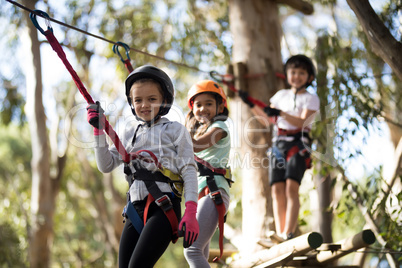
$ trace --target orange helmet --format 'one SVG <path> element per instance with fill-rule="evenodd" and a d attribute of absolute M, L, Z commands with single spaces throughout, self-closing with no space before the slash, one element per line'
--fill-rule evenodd
<path fill-rule="evenodd" d="M 213 93 L 215 93 L 222 97 L 222 100 L 224 105 L 227 109 L 227 104 L 226 95 L 223 90 L 218 84 L 213 81 L 209 80 L 203 80 L 193 85 L 190 89 L 187 96 L 188 106 L 191 110 L 193 109 L 193 105 L 194 97 L 199 94 L 202 93 L 208 92 Z"/>

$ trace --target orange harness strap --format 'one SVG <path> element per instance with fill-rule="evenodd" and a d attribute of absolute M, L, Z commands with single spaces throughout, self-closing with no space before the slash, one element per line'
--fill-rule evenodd
<path fill-rule="evenodd" d="M 213 259 L 213 262 L 219 261 L 222 256 L 223 252 L 223 248 L 224 220 L 226 209 L 222 199 L 220 191 L 211 193 L 208 187 L 206 187 L 199 193 L 198 200 L 207 195 L 210 195 L 213 201 L 218 212 L 218 216 L 219 220 L 218 222 L 219 232 L 219 238 L 220 256 Z M 220 202 L 215 200 L 219 200 L 220 198 Z"/>
<path fill-rule="evenodd" d="M 150 204 L 154 201 L 164 212 L 170 223 L 172 230 L 172 243 L 176 243 L 178 239 L 178 222 L 177 217 L 174 211 L 171 201 L 167 195 L 164 195 L 156 200 L 155 199 L 150 193 L 147 198 L 147 200 L 144 211 L 144 218 L 143 216 L 144 223 L 144 227 L 145 225 L 148 217 L 148 213 Z"/>

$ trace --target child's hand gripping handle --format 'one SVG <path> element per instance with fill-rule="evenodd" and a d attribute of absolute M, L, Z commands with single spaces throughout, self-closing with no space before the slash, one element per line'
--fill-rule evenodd
<path fill-rule="evenodd" d="M 198 238 L 199 230 L 199 226 L 198 222 L 196 218 L 197 207 L 197 203 L 192 201 L 189 201 L 185 203 L 186 208 L 185 212 L 179 226 L 179 236 L 183 236 L 183 247 L 186 248 L 190 247 L 196 240 Z"/>
<path fill-rule="evenodd" d="M 104 134 L 103 130 L 105 126 L 105 122 L 104 111 L 101 107 L 99 102 L 97 100 L 97 102 L 93 104 L 89 104 L 86 109 L 87 109 L 87 119 L 88 123 L 94 127 L 94 135 L 96 136 Z"/>

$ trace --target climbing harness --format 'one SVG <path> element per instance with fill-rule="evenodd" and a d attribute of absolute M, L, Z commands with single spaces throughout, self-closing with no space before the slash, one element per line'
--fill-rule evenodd
<path fill-rule="evenodd" d="M 203 170 L 204 172 L 208 172 L 208 174 L 204 176 L 206 176 L 210 174 L 210 173 L 213 175 L 219 175 L 223 176 L 228 182 L 230 187 L 233 182 L 231 179 L 232 176 L 230 168 L 217 168 L 213 167 L 210 163 L 194 155 L 194 158 L 197 164 L 199 169 Z M 200 174 L 203 176 L 205 175 Z"/>
<path fill-rule="evenodd" d="M 231 173 L 230 168 L 214 168 L 211 164 L 204 160 L 196 156 L 193 156 L 197 164 L 200 177 L 201 176 L 206 176 L 207 187 L 204 188 L 200 193 L 198 199 L 200 199 L 208 194 L 213 201 L 218 212 L 219 239 L 220 254 L 219 257 L 214 257 L 213 262 L 217 261 L 222 257 L 223 251 L 223 238 L 224 230 L 225 214 L 226 210 L 225 205 L 223 201 L 221 192 L 218 187 L 215 180 L 214 175 L 219 175 L 224 177 L 227 181 L 230 187 L 233 182 L 231 179 Z"/>
<path fill-rule="evenodd" d="M 267 151 L 269 157 L 273 157 L 278 160 L 282 158 L 289 162 L 292 157 L 300 156 L 304 159 L 307 169 L 311 168 L 311 158 L 305 144 L 311 144 L 311 139 L 309 136 L 308 132 L 305 132 L 301 129 L 292 130 L 278 129 L 277 135 L 274 146 Z"/>
<path fill-rule="evenodd" d="M 149 207 L 153 201 L 163 210 L 170 223 L 172 230 L 172 242 L 175 243 L 177 241 L 179 236 L 178 231 L 178 220 L 173 208 L 171 198 L 181 198 L 183 181 L 178 175 L 163 167 L 159 162 L 156 156 L 150 150 L 140 150 L 133 154 L 133 161 L 124 164 L 124 172 L 130 188 L 134 180 L 139 180 L 144 182 L 149 193 L 147 197 L 143 218 L 143 222 L 131 202 L 129 192 L 127 194 L 127 204 L 123 211 L 123 216 L 129 218 L 137 232 L 140 233 L 146 223 L 148 214 Z M 172 189 L 172 193 L 171 197 L 161 191 L 156 183 L 158 181 L 168 183 Z M 155 164 L 158 170 L 153 172 L 145 168 L 141 163 L 141 161 Z M 141 153 L 147 153 L 151 158 L 144 157 Z"/>

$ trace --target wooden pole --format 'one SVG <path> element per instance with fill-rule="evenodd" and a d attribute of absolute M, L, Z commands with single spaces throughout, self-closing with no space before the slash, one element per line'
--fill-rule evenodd
<path fill-rule="evenodd" d="M 244 63 L 240 62 L 238 62 L 233 65 L 233 70 L 235 78 L 235 88 L 241 90 L 248 91 L 248 86 L 246 81 L 245 76 L 247 72 L 247 67 Z"/>
<path fill-rule="evenodd" d="M 269 254 L 273 257 L 277 257 L 286 253 L 291 252 L 295 252 L 295 256 L 299 256 L 304 254 L 311 250 L 319 247 L 323 243 L 323 239 L 320 233 L 314 232 L 310 232 L 295 238 L 286 241 L 274 246 L 269 249 Z"/>
<path fill-rule="evenodd" d="M 230 88 L 226 85 L 224 86 L 225 90 L 225 91 L 227 95 L 227 97 L 232 98 L 236 97 L 235 96 L 235 92 L 229 89 Z M 234 75 L 233 65 L 231 64 L 230 63 L 227 67 L 227 74 L 232 75 Z M 233 81 L 230 83 L 234 83 L 234 79 Z"/>
<path fill-rule="evenodd" d="M 317 254 L 316 259 L 320 264 L 326 264 L 342 257 L 348 254 L 352 251 L 362 248 L 366 247 L 371 244 L 373 244 L 376 240 L 374 233 L 368 229 L 361 232 L 351 237 L 345 239 L 341 241 L 337 242 L 337 244 L 341 244 L 341 251 L 332 252 L 330 251 L 322 251 Z"/>
<path fill-rule="evenodd" d="M 293 256 L 298 256 L 303 255 L 310 251 L 310 250 L 318 248 L 322 243 L 323 239 L 320 233 L 315 232 L 311 232 L 300 236 L 286 241 L 274 246 L 269 249 L 265 249 L 257 252 L 250 257 L 245 257 L 231 263 L 231 267 L 236 268 L 251 267 L 262 264 L 269 263 L 269 265 L 274 265 L 269 261 L 276 259 L 279 261 L 283 261 L 282 257 Z"/>

